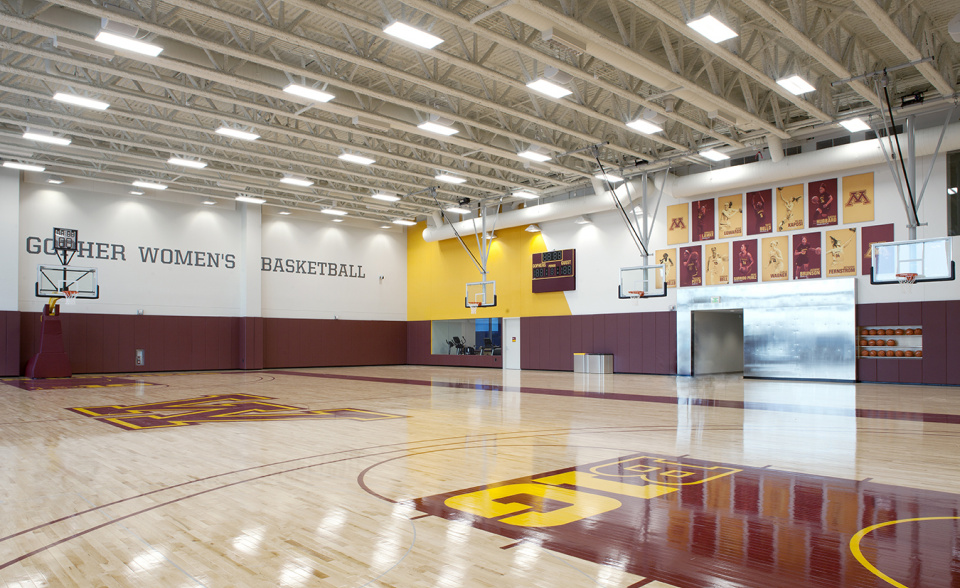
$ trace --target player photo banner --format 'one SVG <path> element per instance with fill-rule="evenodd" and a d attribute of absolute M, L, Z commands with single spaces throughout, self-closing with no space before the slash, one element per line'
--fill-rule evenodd
<path fill-rule="evenodd" d="M 748 239 L 750 240 L 733 241 L 733 283 L 746 283 L 758 281 L 757 258 L 757 239 Z"/>
<path fill-rule="evenodd" d="M 727 242 L 709 244 L 705 246 L 705 254 L 704 258 L 706 281 L 706 285 L 724 285 L 729 283 L 729 246 Z"/>
<path fill-rule="evenodd" d="M 876 243 L 894 242 L 894 224 L 885 224 L 887 225 L 866 226 L 861 229 L 861 275 L 870 275 L 872 268 L 872 245 Z"/>
<path fill-rule="evenodd" d="M 804 228 L 804 207 L 803 203 L 804 193 L 804 188 L 802 184 L 798 184 L 785 187 L 777 188 L 776 206 L 777 208 L 777 231 L 792 231 Z"/>
<path fill-rule="evenodd" d="M 827 277 L 856 276 L 857 248 L 855 228 L 846 228 L 826 232 L 825 268 Z"/>
<path fill-rule="evenodd" d="M 810 223 L 810 228 L 836 225 L 838 224 L 837 179 L 829 179 L 820 181 L 810 182 L 808 188 Z"/>
<path fill-rule="evenodd" d="M 671 245 L 689 243 L 689 206 L 686 202 L 682 204 L 672 205 L 667 207 L 667 244 Z"/>
<path fill-rule="evenodd" d="M 677 284 L 676 252 L 676 248 L 655 250 L 655 264 L 662 264 L 665 266 L 664 273 L 668 288 L 676 288 Z M 655 286 L 658 289 L 662 289 L 663 285 L 658 274 Z"/>
<path fill-rule="evenodd" d="M 821 234 L 820 232 L 793 235 L 793 279 L 813 279 L 821 277 Z"/>
<path fill-rule="evenodd" d="M 747 235 L 753 235 L 772 232 L 773 223 L 772 196 L 772 190 L 767 190 L 746 193 L 747 205 Z"/>
<path fill-rule="evenodd" d="M 847 176 L 842 179 L 843 193 L 842 199 L 843 205 L 843 224 L 874 221 L 874 174 L 870 173 Z"/>
<path fill-rule="evenodd" d="M 719 238 L 739 237 L 743 236 L 743 199 L 741 194 L 718 198 L 718 218 Z"/>
<path fill-rule="evenodd" d="M 702 263 L 701 252 L 702 246 L 699 245 L 680 248 L 680 287 L 699 286 L 703 284 L 702 275 Z"/>
<path fill-rule="evenodd" d="M 762 241 L 762 246 L 763 254 L 760 262 L 762 265 L 762 278 L 764 282 L 773 281 L 780 281 L 789 279 L 788 259 L 786 253 L 788 239 L 787 235 L 778 237 L 764 238 Z"/>
<path fill-rule="evenodd" d="M 697 241 L 712 240 L 716 238 L 715 224 L 714 220 L 715 212 L 715 202 L 712 198 L 694 202 L 693 207 L 692 219 L 693 223 L 693 241 Z"/>

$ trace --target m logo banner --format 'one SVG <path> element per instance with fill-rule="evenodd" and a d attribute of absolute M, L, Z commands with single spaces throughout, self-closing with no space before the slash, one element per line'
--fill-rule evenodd
<path fill-rule="evenodd" d="M 123 405 L 68 408 L 74 412 L 128 430 L 164 428 L 221 422 L 348 419 L 362 421 L 405 418 L 399 415 L 348 408 L 311 410 L 301 407 L 265 402 L 275 398 L 243 394 L 225 394 L 133 405 Z"/>

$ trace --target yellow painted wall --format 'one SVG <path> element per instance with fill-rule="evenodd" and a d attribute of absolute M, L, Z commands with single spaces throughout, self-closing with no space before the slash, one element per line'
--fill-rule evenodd
<path fill-rule="evenodd" d="M 421 236 L 426 224 L 421 223 L 407 230 L 407 248 L 408 320 L 434 320 L 492 317 L 547 316 L 570 315 L 570 308 L 562 292 L 532 294 L 532 254 L 547 251 L 541 233 L 527 233 L 523 227 L 496 230 L 497 238 L 493 241 L 487 264 L 488 280 L 495 280 L 499 306 L 478 309 L 476 315 L 472 315 L 469 309 L 464 307 L 465 283 L 481 281 L 481 274 L 456 238 L 427 243 Z M 480 260 L 475 235 L 464 235 L 464 241 Z"/>

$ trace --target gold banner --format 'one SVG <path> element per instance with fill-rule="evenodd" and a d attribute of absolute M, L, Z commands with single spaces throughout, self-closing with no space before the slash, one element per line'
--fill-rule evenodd
<path fill-rule="evenodd" d="M 678 244 L 683 244 L 689 242 L 689 206 L 686 202 L 682 204 L 672 205 L 667 207 L 667 224 L 668 228 L 667 237 L 667 244 L 673 245 Z"/>
<path fill-rule="evenodd" d="M 875 217 L 874 210 L 874 174 L 869 173 L 847 176 L 842 179 L 843 205 L 843 224 L 873 221 Z"/>
<path fill-rule="evenodd" d="M 764 282 L 769 281 L 776 281 L 787 280 L 789 277 L 789 268 L 788 259 L 785 253 L 789 251 L 788 242 L 788 237 L 783 236 L 762 239 L 762 279 Z"/>
<path fill-rule="evenodd" d="M 742 194 L 722 197 L 718 199 L 719 212 L 718 213 L 719 235 L 720 238 L 734 237 L 739 237 L 743 235 L 743 199 Z"/>
<path fill-rule="evenodd" d="M 705 246 L 706 285 L 720 285 L 729 283 L 729 246 L 728 242 L 722 242 Z"/>
<path fill-rule="evenodd" d="M 665 265 L 665 276 L 668 288 L 676 288 L 676 248 L 662 249 L 655 251 L 655 263 Z M 656 283 L 656 288 L 660 289 L 664 286 L 658 276 Z"/>
<path fill-rule="evenodd" d="M 804 228 L 804 216 L 805 212 L 804 193 L 804 186 L 800 184 L 775 189 L 776 191 L 777 231 L 789 231 L 798 230 Z"/>
<path fill-rule="evenodd" d="M 826 231 L 826 277 L 856 276 L 857 251 L 856 228 L 851 228 Z"/>

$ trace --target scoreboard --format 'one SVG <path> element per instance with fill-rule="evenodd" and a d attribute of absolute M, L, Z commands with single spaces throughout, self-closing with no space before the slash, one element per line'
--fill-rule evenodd
<path fill-rule="evenodd" d="M 575 255 L 575 249 L 567 249 L 533 254 L 532 267 L 532 292 L 537 293 L 576 290 Z"/>

